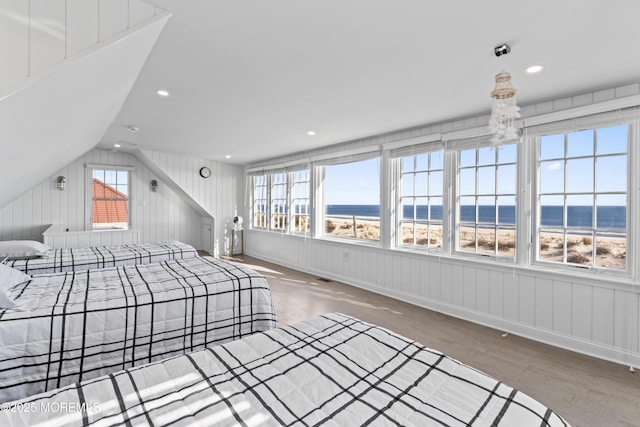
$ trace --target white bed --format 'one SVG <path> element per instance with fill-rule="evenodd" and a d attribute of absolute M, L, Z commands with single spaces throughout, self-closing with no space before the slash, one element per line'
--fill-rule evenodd
<path fill-rule="evenodd" d="M 14 308 L 0 310 L 0 402 L 19 398 L 138 365 L 200 349 L 276 327 L 276 318 L 268 284 L 263 275 L 245 267 L 209 257 L 198 257 L 150 264 L 114 267 L 105 269 L 27 276 L 27 280 L 10 288 L 7 295 L 16 303 Z"/>
<path fill-rule="evenodd" d="M 452 426 L 568 426 L 566 422 L 553 411 L 530 397 L 451 358 L 387 330 L 344 315 L 334 313 L 196 352 L 105 376 L 5 405 L 0 413 L 0 426 L 94 425 L 99 426 L 124 425 L 220 426 L 241 425 L 252 426 L 309 425 L 349 426 L 353 425 Z"/>
<path fill-rule="evenodd" d="M 190 245 L 177 241 L 163 241 L 150 243 L 80 248 L 50 249 L 44 252 L 42 256 L 16 259 L 7 259 L 4 264 L 28 274 L 37 274 L 94 269 L 125 265 L 145 264 L 174 259 L 184 259 L 198 256 L 197 251 Z"/>

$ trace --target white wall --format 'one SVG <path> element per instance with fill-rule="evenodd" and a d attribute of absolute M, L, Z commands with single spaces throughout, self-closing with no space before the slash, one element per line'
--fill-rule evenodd
<path fill-rule="evenodd" d="M 140 230 L 141 242 L 175 239 L 194 245 L 197 249 L 200 245 L 201 217 L 191 207 L 157 177 L 133 155 L 98 149 L 93 149 L 58 171 L 5 206 L 0 211 L 0 240 L 23 239 L 32 239 L 42 241 L 42 232 L 51 224 L 63 224 L 71 230 L 84 230 L 85 190 L 85 164 L 100 164 L 133 166 L 130 208 L 131 212 L 131 227 Z M 67 187 L 63 192 L 56 189 L 56 177 L 63 174 L 67 179 Z M 158 193 L 151 192 L 149 182 L 153 179 L 159 180 Z M 30 167 L 26 162 L 23 167 Z"/>
<path fill-rule="evenodd" d="M 0 68 L 0 89 L 19 80 L 35 74 L 59 62 L 131 28 L 159 14 L 161 10 L 140 0 L 110 0 L 106 1 L 94 0 L 3 0 L 0 5 L 0 55 L 3 59 L 3 64 Z"/>
<path fill-rule="evenodd" d="M 628 280 L 564 273 L 527 266 L 505 265 L 480 260 L 380 248 L 366 245 L 300 237 L 267 231 L 249 230 L 245 239 L 246 253 L 272 262 L 344 282 L 414 303 L 431 309 L 566 348 L 628 365 L 640 367 L 640 284 Z M 431 134 L 484 126 L 488 123 L 488 115 L 380 135 L 314 151 L 315 156 L 407 139 Z M 623 87 L 539 104 L 523 108 L 523 117 L 563 110 L 640 94 L 640 84 Z M 271 161 L 278 163 L 308 158 L 310 153 L 302 153 Z M 245 218 L 249 217 L 245 207 Z"/>
<path fill-rule="evenodd" d="M 207 160 L 150 150 L 141 150 L 141 153 L 163 170 L 181 189 L 215 218 L 215 230 L 214 255 L 230 254 L 231 233 L 235 206 L 242 210 L 241 202 L 244 191 L 244 168 L 219 162 Z M 204 166 L 210 167 L 212 175 L 206 179 L 199 176 L 199 169 Z"/>

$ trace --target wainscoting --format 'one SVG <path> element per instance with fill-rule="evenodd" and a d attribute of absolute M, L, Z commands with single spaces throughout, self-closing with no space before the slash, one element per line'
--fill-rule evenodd
<path fill-rule="evenodd" d="M 245 254 L 319 276 L 333 279 L 457 317 L 557 346 L 630 366 L 640 367 L 640 289 L 635 285 L 624 281 L 586 275 L 566 274 L 536 268 L 515 266 L 481 260 L 447 256 L 437 256 L 320 239 L 313 239 L 247 229 Z"/>

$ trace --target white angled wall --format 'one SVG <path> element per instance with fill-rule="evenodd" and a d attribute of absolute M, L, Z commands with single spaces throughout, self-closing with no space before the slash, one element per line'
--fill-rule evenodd
<path fill-rule="evenodd" d="M 85 184 L 85 164 L 99 164 L 133 166 L 135 170 L 132 176 L 131 197 L 130 205 L 132 228 L 140 230 L 140 242 L 147 242 L 174 239 L 186 242 L 197 247 L 201 244 L 201 217 L 184 201 L 163 182 L 159 180 L 159 189 L 156 193 L 150 191 L 150 181 L 158 178 L 133 155 L 98 149 L 93 149 L 0 209 L 0 240 L 31 239 L 42 241 L 42 234 L 50 224 L 61 224 L 72 230 L 84 230 Z M 56 179 L 59 174 L 67 177 L 67 187 L 63 192 L 56 189 Z"/>
<path fill-rule="evenodd" d="M 0 5 L 0 57 L 2 65 L 0 69 L 0 89 L 8 85 L 40 72 L 57 63 L 133 27 L 163 11 L 140 0 L 1 0 Z"/>
<path fill-rule="evenodd" d="M 214 217 L 215 221 L 214 244 L 214 255 L 230 254 L 231 232 L 236 205 L 241 210 L 242 196 L 244 192 L 244 168 L 219 162 L 207 160 L 150 150 L 141 150 L 142 154 L 152 161 L 161 169 L 183 190 L 195 201 Z M 212 175 L 206 179 L 199 176 L 199 169 L 204 166 L 210 167 Z"/>
<path fill-rule="evenodd" d="M 341 281 L 492 327 L 623 364 L 640 367 L 640 283 L 597 276 L 581 276 L 518 265 L 503 265 L 482 260 L 387 249 L 366 245 L 303 237 L 250 229 L 245 239 L 246 253 L 275 263 Z M 314 151 L 314 155 L 337 154 L 345 150 L 383 144 L 431 134 L 484 126 L 488 121 L 488 115 L 371 137 Z M 640 84 L 627 86 L 544 103 L 523 108 L 523 117 L 552 112 L 640 94 Z M 278 163 L 308 158 L 310 153 L 301 153 L 272 161 Z"/>

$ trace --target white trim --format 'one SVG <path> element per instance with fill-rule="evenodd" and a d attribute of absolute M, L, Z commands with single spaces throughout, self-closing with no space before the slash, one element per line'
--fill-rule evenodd
<path fill-rule="evenodd" d="M 334 153 L 330 153 L 313 156 L 309 159 L 315 164 L 318 163 L 322 165 L 337 163 L 346 163 L 359 160 L 364 160 L 364 157 L 359 157 L 364 155 L 371 154 L 371 157 L 375 157 L 375 154 L 379 155 L 381 151 L 381 145 L 371 145 L 342 151 Z"/>
<path fill-rule="evenodd" d="M 442 140 L 442 133 L 436 133 L 429 135 L 406 139 L 401 140 L 382 144 L 383 150 L 395 150 L 401 148 L 424 144 L 429 143 L 437 142 Z"/>
<path fill-rule="evenodd" d="M 134 166 L 119 165 L 101 164 L 90 164 L 88 163 L 84 165 L 88 169 L 93 169 L 114 170 L 124 170 L 131 171 L 136 170 Z"/>

